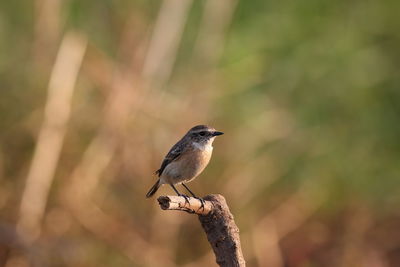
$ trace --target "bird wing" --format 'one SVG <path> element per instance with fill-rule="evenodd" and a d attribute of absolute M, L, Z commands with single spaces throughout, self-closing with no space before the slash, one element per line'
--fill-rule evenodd
<path fill-rule="evenodd" d="M 181 139 L 179 142 L 174 145 L 165 157 L 161 165 L 161 166 L 155 173 L 160 177 L 167 165 L 176 160 L 180 157 L 186 146 L 183 143 Z"/>

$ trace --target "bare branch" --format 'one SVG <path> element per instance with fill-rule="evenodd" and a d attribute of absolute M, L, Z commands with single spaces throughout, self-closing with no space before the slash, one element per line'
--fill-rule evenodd
<path fill-rule="evenodd" d="M 205 232 L 216 257 L 216 261 L 220 266 L 227 267 L 245 267 L 245 261 L 241 249 L 239 230 L 234 221 L 233 215 L 231 213 L 224 197 L 220 195 L 209 195 L 203 198 L 205 199 L 204 209 L 202 209 L 200 200 L 191 197 L 186 199 L 181 196 L 162 196 L 158 198 L 158 202 L 163 210 L 178 210 L 199 214 L 199 220 Z"/>
<path fill-rule="evenodd" d="M 194 213 L 200 215 L 207 215 L 211 212 L 213 208 L 213 204 L 209 201 L 205 201 L 204 206 L 205 207 L 201 207 L 201 201 L 198 199 L 191 197 L 187 197 L 186 199 L 182 196 L 161 196 L 157 199 L 162 210 L 178 210 L 185 211 L 190 213 Z"/>

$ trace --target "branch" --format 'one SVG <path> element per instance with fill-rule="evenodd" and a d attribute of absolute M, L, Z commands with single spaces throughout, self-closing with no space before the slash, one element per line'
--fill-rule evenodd
<path fill-rule="evenodd" d="M 198 199 L 191 197 L 187 197 L 186 199 L 182 196 L 161 196 L 157 199 L 162 210 L 178 210 L 185 211 L 189 213 L 194 213 L 200 215 L 207 215 L 212 211 L 213 207 L 213 203 L 210 201 L 204 201 L 204 206 L 202 209 L 201 205 L 201 201 Z"/>
<path fill-rule="evenodd" d="M 231 213 L 224 197 L 220 195 L 209 195 L 203 198 L 205 199 L 204 209 L 201 208 L 201 202 L 197 199 L 189 197 L 186 201 L 184 197 L 178 196 L 160 196 L 158 199 L 160 206 L 163 210 L 179 210 L 198 214 L 199 220 L 207 236 L 207 238 L 216 256 L 216 260 L 219 265 L 223 267 L 245 267 L 245 261 L 241 249 L 239 230 L 234 221 L 233 215 Z"/>

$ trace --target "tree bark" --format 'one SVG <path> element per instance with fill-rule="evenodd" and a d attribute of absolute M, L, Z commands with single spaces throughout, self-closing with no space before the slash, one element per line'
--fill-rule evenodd
<path fill-rule="evenodd" d="M 231 213 L 225 199 L 222 195 L 209 195 L 203 198 L 205 201 L 203 209 L 201 206 L 201 202 L 197 199 L 191 197 L 185 198 L 181 196 L 160 196 L 158 199 L 160 206 L 163 210 L 179 210 L 197 214 L 200 222 L 207 236 L 208 241 L 213 249 L 216 259 L 217 264 L 222 267 L 245 267 L 245 261 L 241 249 L 239 230 L 234 221 L 233 215 Z"/>

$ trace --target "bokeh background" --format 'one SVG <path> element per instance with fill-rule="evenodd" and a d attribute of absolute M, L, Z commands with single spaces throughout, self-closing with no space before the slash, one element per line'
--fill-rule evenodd
<path fill-rule="evenodd" d="M 188 129 L 197 124 L 208 124 L 226 133 L 214 143 L 214 153 L 210 166 L 189 186 L 200 195 L 219 193 L 225 196 L 241 232 L 242 245 L 248 266 L 284 267 L 347 266 L 383 267 L 400 265 L 400 2 L 396 0 L 278 1 L 254 0 L 141 0 L 129 1 L 67 0 L 16 0 L 0 2 L 0 265 L 10 267 L 47 266 L 216 266 L 214 256 L 195 216 L 178 212 L 161 212 L 155 199 L 145 199 L 144 195 L 156 179 L 154 173 L 168 150 Z M 158 194 L 173 194 L 171 188 L 163 187 Z"/>

